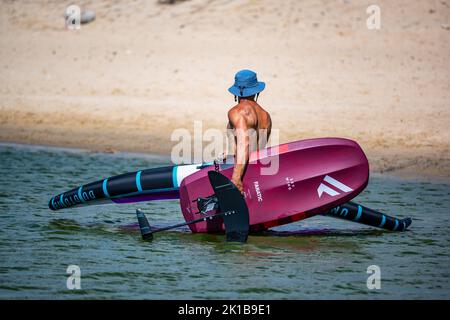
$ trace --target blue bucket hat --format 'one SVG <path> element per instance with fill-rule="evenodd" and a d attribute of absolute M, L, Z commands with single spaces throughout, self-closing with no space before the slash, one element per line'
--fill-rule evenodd
<path fill-rule="evenodd" d="M 235 81 L 234 85 L 227 90 L 234 95 L 240 97 L 246 97 L 254 95 L 264 90 L 265 86 L 265 82 L 258 82 L 256 73 L 250 70 L 242 70 L 237 72 L 235 76 Z"/>

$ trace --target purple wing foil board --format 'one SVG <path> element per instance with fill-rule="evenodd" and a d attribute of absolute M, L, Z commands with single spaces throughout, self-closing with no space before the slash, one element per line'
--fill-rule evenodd
<path fill-rule="evenodd" d="M 292 142 L 253 153 L 250 157 L 250 161 L 245 173 L 243 183 L 245 194 L 245 200 L 249 210 L 250 218 L 250 227 L 252 232 L 258 231 L 304 219 L 326 211 L 350 200 L 360 193 L 368 184 L 369 170 L 368 162 L 364 153 L 357 143 L 351 140 L 336 138 L 323 138 Z M 196 201 L 197 197 L 207 197 L 212 195 L 213 191 L 208 181 L 207 172 L 215 167 L 206 167 L 184 178 L 180 186 L 180 207 L 187 222 L 200 217 Z M 223 222 L 219 219 L 215 219 L 190 225 L 191 232 L 218 232 L 223 231 Z M 233 167 L 229 167 L 221 171 L 226 177 L 231 178 Z"/>

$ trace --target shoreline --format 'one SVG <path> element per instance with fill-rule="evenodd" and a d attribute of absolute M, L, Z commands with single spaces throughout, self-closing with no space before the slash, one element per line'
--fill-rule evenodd
<path fill-rule="evenodd" d="M 0 140 L 0 147 L 19 147 L 36 149 L 62 151 L 65 152 L 77 152 L 94 153 L 107 154 L 128 157 L 141 157 L 163 162 L 167 160 L 167 165 L 172 165 L 172 163 L 169 155 L 165 154 L 150 153 L 142 151 L 122 150 L 116 150 L 112 151 L 90 148 L 86 146 L 72 147 L 63 146 L 48 144 L 36 144 L 18 141 L 4 141 Z M 370 172 L 370 176 L 416 181 L 423 181 L 433 183 L 450 183 L 450 176 L 446 176 L 430 171 L 418 170 L 419 166 L 412 166 L 406 167 L 402 166 L 398 169 L 390 169 L 388 170 L 380 168 L 379 162 L 383 162 L 380 159 L 375 157 L 374 161 L 371 161 L 371 156 L 366 153 L 369 162 Z M 385 159 L 385 163 L 390 161 Z"/>
<path fill-rule="evenodd" d="M 157 100 L 144 97 L 113 96 L 109 97 L 19 96 L 5 96 L 0 94 L 0 141 L 7 141 L 31 144 L 87 149 L 91 151 L 109 152 L 122 151 L 169 156 L 172 148 L 179 142 L 170 139 L 172 133 L 177 129 L 186 129 L 192 136 L 195 121 L 201 121 L 203 135 L 207 129 L 222 129 L 225 133 L 226 117 L 230 102 L 224 98 L 193 99 L 185 103 L 173 99 Z M 370 160 L 369 164 L 372 172 L 386 172 L 401 176 L 419 176 L 450 179 L 450 128 L 447 124 L 450 113 L 447 109 L 437 111 L 441 116 L 431 114 L 422 122 L 423 114 L 420 108 L 413 113 L 407 113 L 402 109 L 394 110 L 380 109 L 379 111 L 366 108 L 351 110 L 330 104 L 320 112 L 313 112 L 306 106 L 294 101 L 281 102 L 267 97 L 261 97 L 262 104 L 271 113 L 274 129 L 278 129 L 279 135 L 278 144 L 299 140 L 323 137 L 339 137 L 354 140 L 360 145 Z M 411 118 L 408 123 L 399 126 L 399 119 Z M 390 111 L 391 117 L 383 116 Z M 202 145 L 206 144 L 203 137 Z"/>
<path fill-rule="evenodd" d="M 166 155 L 140 152 L 135 152 L 123 150 L 124 151 L 118 150 L 111 151 L 105 150 L 98 150 L 81 147 L 71 147 L 55 145 L 47 144 L 36 144 L 24 142 L 16 141 L 4 141 L 0 140 L 0 147 L 7 147 L 28 149 L 35 150 L 41 150 L 55 152 L 83 153 L 94 154 L 101 154 L 119 156 L 128 157 L 141 158 L 170 163 L 170 157 Z"/>

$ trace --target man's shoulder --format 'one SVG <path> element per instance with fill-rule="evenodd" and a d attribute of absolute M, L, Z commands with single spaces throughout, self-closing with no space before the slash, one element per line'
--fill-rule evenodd
<path fill-rule="evenodd" d="M 258 103 L 256 103 L 256 104 L 261 111 L 267 113 L 269 112 L 263 107 L 263 106 Z"/>
<path fill-rule="evenodd" d="M 228 110 L 228 117 L 232 122 L 244 119 L 247 123 L 252 121 L 252 113 L 254 113 L 254 110 L 246 104 L 244 103 L 240 103 Z"/>
<path fill-rule="evenodd" d="M 238 104 L 230 108 L 228 112 L 228 115 L 239 114 L 243 110 L 244 106 L 240 103 L 238 103 Z"/>

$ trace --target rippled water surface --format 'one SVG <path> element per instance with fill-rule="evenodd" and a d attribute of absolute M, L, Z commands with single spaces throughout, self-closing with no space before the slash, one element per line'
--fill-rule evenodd
<path fill-rule="evenodd" d="M 450 298 L 449 218 L 450 210 L 450 183 L 444 182 L 406 180 L 380 175 L 372 176 L 368 187 L 354 201 L 399 217 L 412 216 L 413 222 L 409 232 L 394 233 L 320 216 L 278 228 L 276 233 L 249 237 L 248 243 L 243 245 L 226 243 L 222 235 L 191 234 L 184 229 L 158 234 L 152 243 L 142 242 L 138 230 L 129 225 L 135 223 L 135 207 L 143 207 L 152 223 L 162 226 L 183 221 L 176 201 L 122 205 L 95 206 L 51 212 L 46 204 L 52 195 L 84 183 L 113 175 L 167 164 L 167 159 L 126 154 L 106 154 L 38 147 L 11 145 L 0 145 L 0 299 L 51 299 L 108 299 L 112 298 L 137 299 L 313 299 Z M 381 270 L 381 290 L 368 290 L 366 283 L 369 265 L 378 265 Z M 67 290 L 68 265 L 78 265 L 81 270 L 81 290 Z"/>

